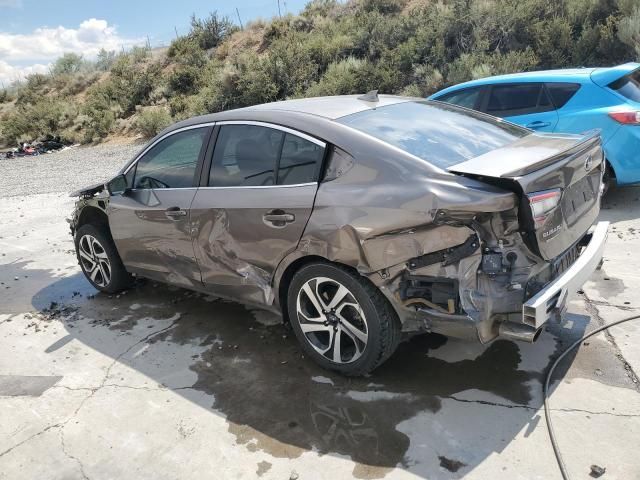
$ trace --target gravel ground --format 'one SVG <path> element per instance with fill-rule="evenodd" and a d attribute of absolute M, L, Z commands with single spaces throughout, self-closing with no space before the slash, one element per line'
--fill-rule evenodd
<path fill-rule="evenodd" d="M 43 193 L 68 192 L 106 180 L 117 171 L 142 148 L 141 142 L 123 145 L 108 144 L 88 147 L 79 147 L 66 150 L 62 152 L 30 157 L 0 160 L 0 197 L 10 197 Z"/>

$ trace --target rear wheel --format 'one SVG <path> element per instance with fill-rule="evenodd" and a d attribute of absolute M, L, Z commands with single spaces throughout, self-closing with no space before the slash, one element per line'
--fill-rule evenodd
<path fill-rule="evenodd" d="M 614 187 L 616 183 L 615 174 L 611 166 L 607 160 L 606 164 L 605 169 L 603 176 L 603 195 L 605 195 L 608 191 Z"/>
<path fill-rule="evenodd" d="M 394 310 L 382 293 L 368 280 L 344 267 L 327 263 L 314 263 L 303 267 L 294 276 L 288 290 L 288 311 L 293 329 L 305 352 L 323 367 L 348 375 L 363 375 L 373 370 L 382 363 L 395 351 L 400 339 L 400 323 Z"/>
<path fill-rule="evenodd" d="M 106 293 L 113 293 L 123 290 L 130 286 L 132 279 L 130 275 L 126 270 L 109 235 L 99 228 L 91 224 L 86 224 L 79 228 L 75 236 L 76 253 L 81 268 L 87 279 L 95 288 Z"/>

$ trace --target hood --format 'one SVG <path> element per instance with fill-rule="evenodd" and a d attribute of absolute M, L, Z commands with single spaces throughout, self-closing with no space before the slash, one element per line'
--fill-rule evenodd
<path fill-rule="evenodd" d="M 69 194 L 70 197 L 89 197 L 94 195 L 99 192 L 104 190 L 105 186 L 104 182 L 102 183 L 98 183 L 85 188 L 74 191 Z"/>

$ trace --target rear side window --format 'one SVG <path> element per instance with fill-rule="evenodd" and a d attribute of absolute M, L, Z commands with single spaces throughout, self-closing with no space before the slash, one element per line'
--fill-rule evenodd
<path fill-rule="evenodd" d="M 523 83 L 521 84 L 495 85 L 491 87 L 487 104 L 485 111 L 490 114 L 496 116 L 503 117 L 535 113 L 553 110 L 553 106 L 542 84 L 538 83 Z"/>
<path fill-rule="evenodd" d="M 562 108 L 575 94 L 580 88 L 580 84 L 574 83 L 545 83 L 546 87 L 548 91 L 552 101 L 556 109 Z"/>
<path fill-rule="evenodd" d="M 274 129 L 250 125 L 223 125 L 220 129 L 214 153 L 209 185 L 214 186 L 260 186 L 275 185 L 276 162 L 284 139 L 284 133 Z"/>
<path fill-rule="evenodd" d="M 512 143 L 531 133 L 527 130 L 492 117 L 447 104 L 425 101 L 410 101 L 363 111 L 340 118 L 337 121 L 368 134 L 405 151 L 443 169 Z"/>
<path fill-rule="evenodd" d="M 442 96 L 437 98 L 436 100 L 472 109 L 475 109 L 478 102 L 480 96 L 481 88 L 480 87 L 476 88 L 471 88 L 460 91 L 456 91 Z"/>
<path fill-rule="evenodd" d="M 142 189 L 157 188 L 186 188 L 194 186 L 194 177 L 197 164 L 208 129 L 203 127 L 186 130 L 172 135 L 160 141 L 141 157 L 137 163 L 135 173 L 134 188 Z"/>
<path fill-rule="evenodd" d="M 318 174 L 318 170 L 324 154 L 324 147 L 298 136 L 287 133 L 285 137 L 279 164 L 278 167 L 278 185 L 291 185 L 312 182 L 316 180 Z"/>
<path fill-rule="evenodd" d="M 639 69 L 609 84 L 608 87 L 622 95 L 628 99 L 635 102 L 640 102 L 640 69 Z"/>
<path fill-rule="evenodd" d="M 289 185 L 313 182 L 317 180 L 318 173 L 324 154 L 324 147 L 302 137 L 276 129 L 262 126 L 236 124 L 221 126 L 215 147 L 209 181 L 209 185 L 219 187 Z"/>

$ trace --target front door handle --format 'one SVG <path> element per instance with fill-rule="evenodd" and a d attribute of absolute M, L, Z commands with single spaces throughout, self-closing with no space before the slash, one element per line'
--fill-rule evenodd
<path fill-rule="evenodd" d="M 175 206 L 176 207 L 171 207 L 165 210 L 165 215 L 173 219 L 177 219 L 181 217 L 187 216 L 187 212 L 179 207 Z"/>
<path fill-rule="evenodd" d="M 266 213 L 263 216 L 264 221 L 272 224 L 275 226 L 283 226 L 288 223 L 291 223 L 295 221 L 295 215 L 290 213 L 285 212 L 284 210 L 277 209 Z"/>
<path fill-rule="evenodd" d="M 551 123 L 549 122 L 539 121 L 535 121 L 526 125 L 527 128 L 535 129 L 540 128 L 546 127 L 551 125 Z"/>

